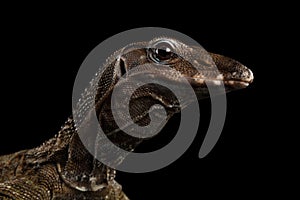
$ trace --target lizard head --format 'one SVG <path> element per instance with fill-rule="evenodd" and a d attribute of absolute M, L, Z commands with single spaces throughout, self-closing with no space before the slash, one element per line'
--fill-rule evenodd
<path fill-rule="evenodd" d="M 234 59 L 222 55 L 206 52 L 201 46 L 189 46 L 175 39 L 162 37 L 160 38 L 156 38 L 147 43 L 141 43 L 137 45 L 143 46 L 143 48 L 134 48 L 130 50 L 131 45 L 120 58 L 120 62 L 119 64 L 121 75 L 138 66 L 146 64 L 167 66 L 174 69 L 187 79 L 194 89 L 199 99 L 208 97 L 209 93 L 207 89 L 207 84 L 209 84 L 213 87 L 219 87 L 223 84 L 226 92 L 247 87 L 253 80 L 253 74 L 250 69 Z M 172 72 L 168 72 L 165 78 L 175 82 L 179 80 L 178 76 Z M 157 76 L 159 77 L 164 76 L 162 72 L 157 70 Z"/>
<path fill-rule="evenodd" d="M 140 42 L 131 44 L 118 51 L 108 59 L 101 77 L 98 82 L 97 93 L 95 97 L 96 112 L 101 125 L 114 143 L 123 148 L 133 150 L 135 145 L 127 146 L 134 143 L 132 137 L 124 136 L 120 133 L 123 127 L 129 127 L 133 124 L 137 124 L 140 126 L 147 126 L 151 121 L 149 116 L 149 112 L 152 108 L 157 109 L 165 108 L 168 120 L 175 113 L 179 112 L 193 101 L 211 96 L 209 88 L 213 87 L 218 92 L 222 93 L 247 87 L 253 80 L 253 74 L 249 69 L 240 63 L 230 58 L 221 55 L 209 53 L 199 46 L 189 46 L 175 39 L 164 37 L 159 37 L 147 42 Z M 136 88 L 137 82 L 131 82 L 129 79 L 136 76 L 142 78 L 142 82 L 148 79 L 160 81 L 151 84 L 147 83 Z M 111 106 L 112 93 L 119 87 L 124 88 L 116 92 L 119 102 L 115 105 Z M 180 99 L 167 87 L 159 85 L 166 82 L 173 87 L 175 85 L 176 89 L 180 94 Z M 127 104 L 128 94 L 130 94 L 129 108 L 130 118 L 124 117 L 123 107 Z M 180 84 L 184 82 L 190 85 L 198 98 L 191 98 L 191 93 L 187 93 L 187 88 L 185 84 Z M 116 118 L 112 114 L 112 106 L 115 111 L 119 112 L 119 117 L 118 121 L 122 121 L 121 126 L 115 123 Z M 162 107 L 153 107 L 153 105 L 161 105 Z M 163 121 L 160 117 L 158 121 Z M 139 137 L 136 141 L 140 141 Z"/>

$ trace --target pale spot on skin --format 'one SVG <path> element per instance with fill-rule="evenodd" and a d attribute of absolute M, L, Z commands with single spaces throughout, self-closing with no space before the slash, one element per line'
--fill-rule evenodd
<path fill-rule="evenodd" d="M 203 78 L 194 78 L 195 81 L 201 84 L 205 82 Z"/>
<path fill-rule="evenodd" d="M 223 81 L 217 80 L 213 80 L 213 82 L 212 80 L 213 84 L 217 85 L 221 85 L 221 82 Z"/>
<path fill-rule="evenodd" d="M 195 65 L 199 65 L 198 61 L 194 60 L 193 62 Z"/>
<path fill-rule="evenodd" d="M 224 78 L 222 74 L 219 74 L 217 77 L 218 80 L 223 80 Z"/>
<path fill-rule="evenodd" d="M 198 74 L 192 77 L 195 79 L 198 79 L 196 78 L 201 79 L 205 79 L 206 77 L 205 76 L 201 74 Z"/>

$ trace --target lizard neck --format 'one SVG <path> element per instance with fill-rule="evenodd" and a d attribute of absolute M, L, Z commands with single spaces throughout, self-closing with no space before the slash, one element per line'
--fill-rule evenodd
<path fill-rule="evenodd" d="M 68 186 L 81 191 L 97 191 L 107 186 L 109 182 L 113 181 L 115 177 L 115 170 L 111 169 L 100 162 L 90 154 L 81 141 L 75 128 L 74 120 L 70 117 L 69 123 L 64 125 L 59 133 L 62 135 L 71 134 L 67 131 L 71 126 L 73 131 L 65 152 L 67 159 L 64 161 L 57 162 L 57 166 L 60 176 L 63 180 Z"/>

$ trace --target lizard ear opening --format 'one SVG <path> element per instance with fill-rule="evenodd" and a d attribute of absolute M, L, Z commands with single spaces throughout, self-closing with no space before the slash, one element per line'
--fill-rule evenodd
<path fill-rule="evenodd" d="M 126 66 L 124 61 L 121 57 L 119 61 L 120 73 L 122 77 L 124 74 L 126 74 Z"/>

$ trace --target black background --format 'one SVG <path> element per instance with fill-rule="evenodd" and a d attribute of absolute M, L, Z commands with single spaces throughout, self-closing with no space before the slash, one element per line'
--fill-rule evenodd
<path fill-rule="evenodd" d="M 209 117 L 209 100 L 200 101 L 202 122 L 198 136 L 189 150 L 179 159 L 168 167 L 154 172 L 143 174 L 131 174 L 119 172 L 116 179 L 122 184 L 124 190 L 131 199 L 167 199 L 178 198 L 182 194 L 184 199 L 199 199 L 204 195 L 214 196 L 219 195 L 230 198 L 256 197 L 263 195 L 268 195 L 270 190 L 266 186 L 277 185 L 278 175 L 274 176 L 272 163 L 275 153 L 272 147 L 269 137 L 271 133 L 264 130 L 268 110 L 264 105 L 268 103 L 265 97 L 272 92 L 265 89 L 264 81 L 266 70 L 267 53 L 271 47 L 270 35 L 272 19 L 258 6 L 249 7 L 245 5 L 238 8 L 220 6 L 220 10 L 213 9 L 209 12 L 204 13 L 202 9 L 176 13 L 180 8 L 168 9 L 166 13 L 161 10 L 156 13 L 137 10 L 128 16 L 126 10 L 122 12 L 112 11 L 107 14 L 103 13 L 104 8 L 91 12 L 82 8 L 75 11 L 70 8 L 45 10 L 37 9 L 19 11 L 14 9 L 6 14 L 2 24 L 1 49 L 1 112 L 2 116 L 1 125 L 0 153 L 5 154 L 24 149 L 35 147 L 53 136 L 71 113 L 71 100 L 73 83 L 78 69 L 84 59 L 91 50 L 102 41 L 115 34 L 133 28 L 148 26 L 153 26 L 169 28 L 179 31 L 191 37 L 200 43 L 206 50 L 231 57 L 243 63 L 253 71 L 255 78 L 253 83 L 249 88 L 227 94 L 227 116 L 225 126 L 219 141 L 209 155 L 202 159 L 198 159 L 198 154 Z M 171 122 L 170 128 L 176 121 L 176 116 Z M 148 144 L 155 145 L 158 140 Z M 117 15 L 116 19 L 112 19 L 112 15 Z"/>

